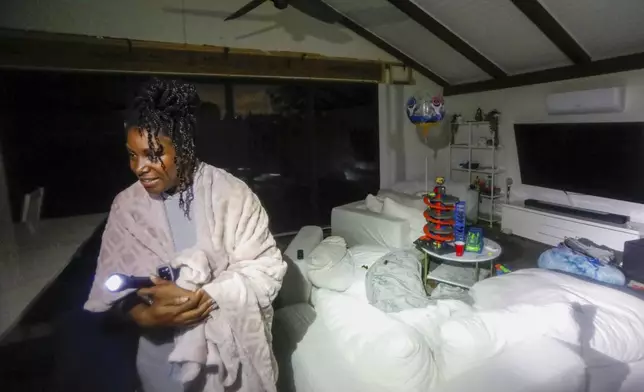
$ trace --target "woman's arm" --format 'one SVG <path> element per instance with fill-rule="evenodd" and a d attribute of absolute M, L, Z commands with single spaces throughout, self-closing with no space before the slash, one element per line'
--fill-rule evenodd
<path fill-rule="evenodd" d="M 161 280 L 155 280 L 156 286 L 149 289 L 147 293 L 143 290 L 140 294 L 150 296 L 154 301 L 153 305 L 141 304 L 137 292 L 129 291 L 113 293 L 105 290 L 104 283 L 108 276 L 113 273 L 115 268 L 121 268 L 124 260 L 132 257 L 130 250 L 133 245 L 132 237 L 122 225 L 123 217 L 119 215 L 119 197 L 117 196 L 112 206 L 104 232 L 94 280 L 85 309 L 94 312 L 107 312 L 118 316 L 107 318 L 124 320 L 129 317 L 139 325 L 145 327 L 186 325 L 202 319 L 212 304 L 204 300 L 203 295 L 184 290 L 169 282 Z"/>
<path fill-rule="evenodd" d="M 270 307 L 280 288 L 286 269 L 286 265 L 268 227 L 268 216 L 255 194 L 249 190 L 242 201 L 243 209 L 234 219 L 225 220 L 225 225 L 231 226 L 223 230 L 236 233 L 232 247 L 232 252 L 229 256 L 229 267 L 211 282 L 202 287 L 220 308 L 233 308 L 237 310 L 246 305 L 254 305 L 264 309 Z"/>

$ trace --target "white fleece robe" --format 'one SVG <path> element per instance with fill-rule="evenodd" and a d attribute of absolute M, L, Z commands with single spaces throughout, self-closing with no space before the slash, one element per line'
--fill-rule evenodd
<path fill-rule="evenodd" d="M 195 177 L 194 189 L 196 196 L 193 205 L 197 230 L 197 245 L 188 252 L 183 252 L 181 261 L 174 253 L 170 231 L 161 198 L 150 196 L 138 182 L 119 194 L 114 201 L 104 234 L 94 283 L 84 308 L 97 312 L 106 311 L 118 300 L 130 292 L 112 293 L 104 289 L 105 279 L 113 273 L 144 276 L 155 273 L 157 265 L 166 264 L 191 266 L 200 265 L 206 269 L 187 279 L 182 283 L 194 289 L 201 286 L 219 305 L 205 324 L 189 330 L 188 339 L 193 342 L 195 334 L 203 334 L 206 349 L 194 357 L 195 352 L 179 345 L 183 336 L 179 336 L 171 360 L 181 364 L 180 378 L 187 383 L 191 377 L 203 376 L 225 378 L 225 385 L 241 380 L 241 391 L 275 391 L 277 367 L 271 348 L 272 302 L 281 286 L 286 266 L 268 228 L 268 217 L 257 197 L 244 183 L 223 170 L 202 163 Z M 216 357 L 216 353 L 225 369 L 208 366 Z M 210 391 L 207 382 L 204 391 Z"/>

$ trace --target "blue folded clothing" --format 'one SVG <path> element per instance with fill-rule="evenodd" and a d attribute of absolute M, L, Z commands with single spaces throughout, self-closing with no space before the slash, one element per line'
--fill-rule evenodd
<path fill-rule="evenodd" d="M 538 260 L 538 266 L 541 268 L 561 271 L 587 277 L 602 282 L 615 285 L 623 286 L 627 283 L 625 277 L 621 270 L 613 265 L 603 263 L 598 260 L 576 252 L 561 243 L 559 246 L 547 250 L 541 254 Z"/>

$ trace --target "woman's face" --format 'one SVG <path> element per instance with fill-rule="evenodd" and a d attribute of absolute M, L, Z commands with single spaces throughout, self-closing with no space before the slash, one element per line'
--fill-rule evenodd
<path fill-rule="evenodd" d="M 153 145 L 148 145 L 148 131 L 140 132 L 138 128 L 132 126 L 127 133 L 127 148 L 129 155 L 130 168 L 137 177 L 148 193 L 156 195 L 160 194 L 178 185 L 177 168 L 175 162 L 175 156 L 176 152 L 171 140 L 168 136 L 158 136 L 159 147 L 156 143 L 154 137 L 152 140 Z M 155 153 L 161 146 L 160 152 L 155 157 Z"/>

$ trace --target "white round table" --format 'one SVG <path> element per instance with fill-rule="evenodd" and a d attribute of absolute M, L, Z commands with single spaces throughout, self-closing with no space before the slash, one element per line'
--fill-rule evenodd
<path fill-rule="evenodd" d="M 464 252 L 463 256 L 457 256 L 455 252 L 441 254 L 437 253 L 430 249 L 421 249 L 431 258 L 452 263 L 456 263 L 475 264 L 474 280 L 466 279 L 457 279 L 457 267 L 443 264 L 427 275 L 426 278 L 443 282 L 467 288 L 480 279 L 480 272 L 479 263 L 490 262 L 490 275 L 492 275 L 494 268 L 494 261 L 502 254 L 502 248 L 498 243 L 488 238 L 484 238 L 484 248 L 481 253 L 469 252 Z M 429 259 L 425 270 L 429 271 Z"/>

